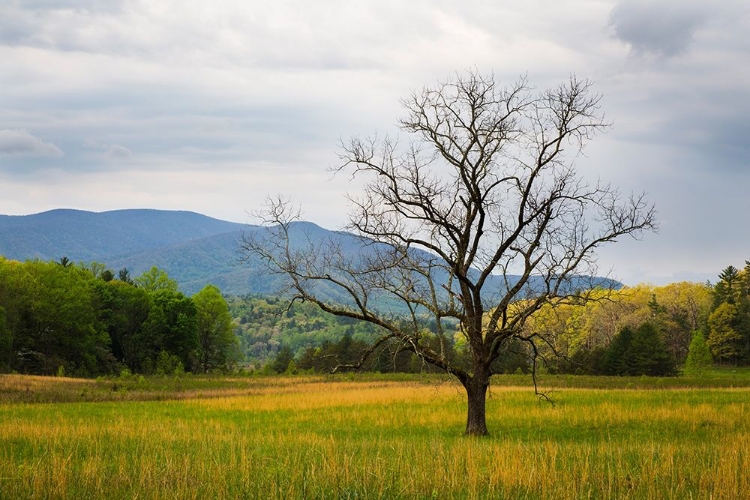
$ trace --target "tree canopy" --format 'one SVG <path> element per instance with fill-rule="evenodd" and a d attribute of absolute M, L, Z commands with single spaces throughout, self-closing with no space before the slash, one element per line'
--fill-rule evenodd
<path fill-rule="evenodd" d="M 65 259 L 55 262 L 28 261 L 24 262 L 10 261 L 0 257 L 0 370 L 39 374 L 63 373 L 81 376 L 114 373 L 126 368 L 132 372 L 151 373 L 158 369 L 160 359 L 166 358 L 174 368 L 177 362 L 186 370 L 207 369 L 225 369 L 237 361 L 236 341 L 232 329 L 226 330 L 226 314 L 221 320 L 222 341 L 212 346 L 211 364 L 200 364 L 203 355 L 199 341 L 198 308 L 193 299 L 179 292 L 164 271 L 154 268 L 136 281 L 140 283 L 160 283 L 164 286 L 138 287 L 125 272 L 119 275 L 127 281 L 113 279 L 115 274 L 97 264 L 77 265 Z M 226 303 L 215 288 L 210 291 L 212 308 L 226 311 Z M 197 303 L 206 303 L 201 296 Z"/>

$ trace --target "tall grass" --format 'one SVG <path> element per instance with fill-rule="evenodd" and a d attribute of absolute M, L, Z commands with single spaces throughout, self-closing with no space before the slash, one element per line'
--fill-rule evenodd
<path fill-rule="evenodd" d="M 463 438 L 465 406 L 462 390 L 453 383 L 441 381 L 346 380 L 322 378 L 245 379 L 242 387 L 213 388 L 210 396 L 164 401 L 125 401 L 45 404 L 7 403 L 0 406 L 0 498 L 527 498 L 531 499 L 630 498 L 750 498 L 750 389 L 614 390 L 590 389 L 556 389 L 554 407 L 535 398 L 528 388 L 494 387 L 488 403 L 489 438 Z"/>

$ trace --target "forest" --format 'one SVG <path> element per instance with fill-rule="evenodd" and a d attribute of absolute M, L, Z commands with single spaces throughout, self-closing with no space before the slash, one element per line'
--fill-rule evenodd
<path fill-rule="evenodd" d="M 217 287 L 209 285 L 191 297 L 185 295 L 165 272 L 155 267 L 134 279 L 125 268 L 116 274 L 99 263 L 75 264 L 67 260 L 19 262 L 0 258 L 0 371 L 34 374 L 88 376 L 128 373 L 157 374 L 221 372 L 244 370 L 271 373 L 324 372 L 353 369 L 378 333 L 374 325 L 325 313 L 312 304 L 289 302 L 279 297 L 249 296 L 223 296 Z M 539 334 L 537 368 L 552 373 L 615 375 L 676 375 L 682 371 L 698 373 L 712 365 L 750 365 L 750 261 L 741 270 L 730 265 L 719 273 L 716 284 L 680 282 L 662 286 L 640 285 L 615 291 L 595 290 L 581 295 L 580 300 L 538 311 L 524 327 Z M 380 347 L 361 365 L 361 370 L 381 372 L 414 372 L 437 371 L 402 345 L 394 342 Z M 438 325 L 425 321 L 422 341 L 443 349 L 454 362 L 469 361 L 466 340 L 455 322 Z M 534 356 L 527 346 L 509 344 L 494 371 L 505 373 L 530 372 Z"/>
<path fill-rule="evenodd" d="M 217 287 L 208 285 L 191 298 L 178 291 L 177 283 L 156 267 L 133 279 L 125 268 L 116 275 L 101 264 L 73 264 L 65 257 L 56 262 L 27 261 L 19 262 L 0 258 L 0 370 L 29 374 L 89 376 L 120 373 L 169 374 L 186 371 L 203 372 L 232 369 L 241 358 L 226 302 Z"/>

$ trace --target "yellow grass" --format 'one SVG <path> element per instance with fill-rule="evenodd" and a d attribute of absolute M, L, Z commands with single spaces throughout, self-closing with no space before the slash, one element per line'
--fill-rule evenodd
<path fill-rule="evenodd" d="M 612 498 L 735 499 L 750 498 L 750 393 L 749 389 L 634 391 L 568 389 L 555 392 L 556 406 L 538 402 L 529 388 L 494 388 L 488 403 L 488 419 L 493 435 L 486 439 L 461 437 L 465 408 L 461 389 L 450 382 L 428 383 L 284 378 L 248 383 L 251 394 L 237 395 L 214 392 L 212 396 L 170 401 L 0 405 L 0 498 L 530 498 L 547 499 Z"/>

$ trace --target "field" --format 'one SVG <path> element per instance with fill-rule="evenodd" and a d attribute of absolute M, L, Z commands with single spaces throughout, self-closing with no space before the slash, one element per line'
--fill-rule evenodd
<path fill-rule="evenodd" d="M 464 438 L 465 405 L 462 390 L 454 381 L 440 377 L 343 376 L 339 377 L 136 378 L 88 380 L 0 375 L 0 498 L 530 498 L 539 499 L 622 498 L 727 499 L 750 498 L 750 389 L 747 374 L 727 371 L 705 380 L 545 377 L 554 405 L 536 399 L 524 376 L 497 377 L 488 402 L 489 438 Z"/>

